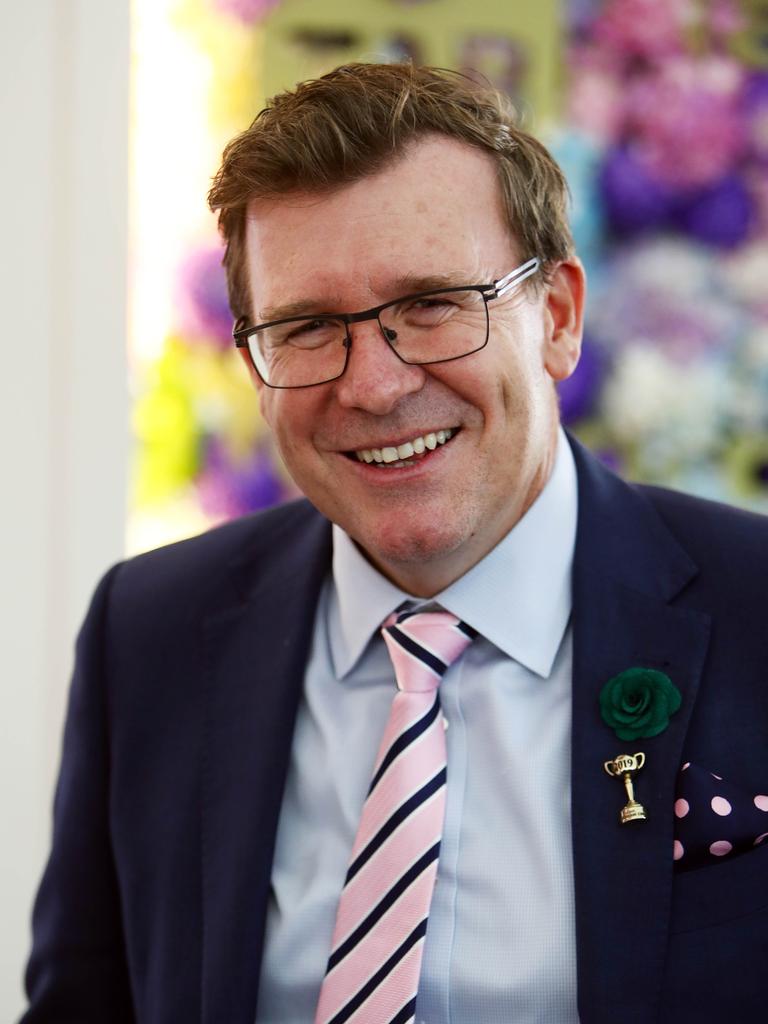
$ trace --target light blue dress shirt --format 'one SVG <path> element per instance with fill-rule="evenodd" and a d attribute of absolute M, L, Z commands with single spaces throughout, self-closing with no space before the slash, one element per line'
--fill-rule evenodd
<path fill-rule="evenodd" d="M 446 810 L 437 881 L 430 910 L 415 1020 L 435 1024 L 577 1024 L 574 907 L 570 821 L 571 577 L 577 515 L 577 480 L 570 448 L 561 430 L 554 470 L 540 496 L 512 531 L 483 560 L 433 600 L 482 633 L 446 674 L 439 690 L 447 728 L 448 777 Z M 334 526 L 333 571 L 320 598 L 277 837 L 256 1024 L 311 1024 L 329 952 L 337 905 L 372 768 L 394 693 L 394 675 L 378 627 L 408 595 L 380 575 L 341 530 Z"/>

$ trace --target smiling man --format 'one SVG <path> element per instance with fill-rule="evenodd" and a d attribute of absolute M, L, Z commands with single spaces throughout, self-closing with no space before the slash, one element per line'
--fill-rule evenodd
<path fill-rule="evenodd" d="M 308 498 L 116 566 L 100 584 L 80 638 L 57 800 L 53 849 L 36 907 L 26 1023 L 259 1024 L 613 1024 L 756 1019 L 768 995 L 763 964 L 768 953 L 768 643 L 764 622 L 768 529 L 764 519 L 658 489 L 626 485 L 607 471 L 560 428 L 555 384 L 573 373 L 579 358 L 585 285 L 566 222 L 566 182 L 548 152 L 518 126 L 505 99 L 459 75 L 407 65 L 350 65 L 277 97 L 227 149 L 209 199 L 220 217 L 237 344 L 285 464 Z"/>

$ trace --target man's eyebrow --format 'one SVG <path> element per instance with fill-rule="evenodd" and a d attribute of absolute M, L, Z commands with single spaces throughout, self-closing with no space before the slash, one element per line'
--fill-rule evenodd
<path fill-rule="evenodd" d="M 398 276 L 395 280 L 393 298 L 419 292 L 466 286 L 470 284 L 483 283 L 470 280 L 470 275 L 464 272 L 459 273 L 422 275 L 424 274 L 407 274 Z"/>
<path fill-rule="evenodd" d="M 387 290 L 387 296 L 382 302 L 390 301 L 419 292 L 466 286 L 471 283 L 466 273 L 438 274 L 427 275 L 411 273 L 397 276 Z M 263 323 L 295 317 L 339 313 L 354 313 L 360 310 L 341 309 L 341 299 L 326 296 L 322 298 L 306 298 L 282 304 L 264 307 L 260 312 L 259 322 Z M 370 308 L 374 308 L 381 303 L 373 303 Z"/>
<path fill-rule="evenodd" d="M 339 307 L 339 299 L 334 300 L 326 297 L 322 299 L 306 298 L 278 305 L 265 307 L 260 311 L 259 322 L 264 323 L 287 318 L 308 315 L 316 315 L 338 311 Z"/>

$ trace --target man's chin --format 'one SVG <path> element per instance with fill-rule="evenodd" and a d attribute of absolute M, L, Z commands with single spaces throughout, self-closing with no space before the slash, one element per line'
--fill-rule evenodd
<path fill-rule="evenodd" d="M 417 584 L 421 581 L 428 586 L 427 581 L 443 575 L 442 568 L 460 559 L 463 537 L 455 530 L 440 530 L 430 527 L 416 529 L 412 528 L 399 531 L 385 530 L 374 535 L 369 531 L 362 531 L 356 535 L 350 534 L 368 559 L 381 573 L 405 589 L 415 593 L 422 588 Z"/>

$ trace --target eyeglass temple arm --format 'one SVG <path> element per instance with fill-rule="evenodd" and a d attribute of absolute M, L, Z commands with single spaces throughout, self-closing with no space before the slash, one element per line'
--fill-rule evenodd
<path fill-rule="evenodd" d="M 537 258 L 533 258 L 520 266 L 504 277 L 494 282 L 496 297 L 499 297 L 518 285 L 531 276 L 536 273 L 540 266 L 540 260 Z"/>

